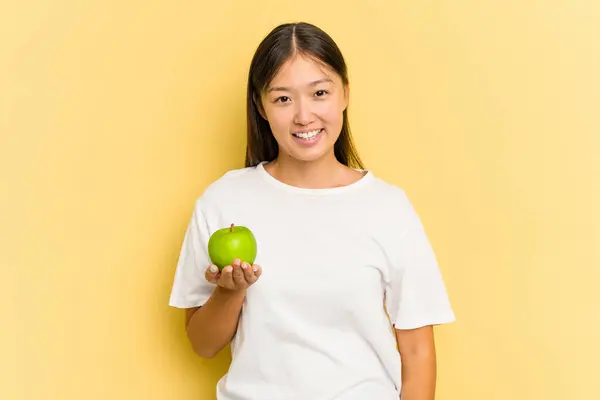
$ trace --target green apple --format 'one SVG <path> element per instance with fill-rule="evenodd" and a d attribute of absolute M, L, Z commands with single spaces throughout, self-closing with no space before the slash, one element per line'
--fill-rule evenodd
<path fill-rule="evenodd" d="M 236 258 L 246 262 L 252 265 L 256 259 L 257 251 L 257 244 L 253 233 L 249 228 L 242 226 L 236 226 L 232 223 L 230 227 L 217 230 L 210 236 L 208 244 L 208 249 L 210 260 L 214 264 L 221 270 L 226 266 L 231 265 Z"/>

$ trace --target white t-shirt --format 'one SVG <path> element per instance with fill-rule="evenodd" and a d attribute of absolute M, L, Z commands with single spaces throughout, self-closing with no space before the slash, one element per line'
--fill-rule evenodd
<path fill-rule="evenodd" d="M 232 361 L 228 373 L 220 379 L 216 389 L 218 400 L 398 400 L 401 388 L 401 363 L 391 322 L 398 330 L 452 322 L 454 316 L 436 260 L 419 218 L 403 190 L 382 180 L 369 171 L 359 181 L 344 187 L 321 189 L 298 188 L 276 180 L 261 165 L 229 171 L 210 185 L 198 199 L 183 243 L 170 299 L 170 306 L 182 308 L 202 306 L 214 290 L 214 285 L 205 281 L 204 272 L 210 263 L 206 245 L 212 232 L 232 224 L 246 226 L 254 232 L 258 247 L 257 263 L 263 268 L 262 277 L 248 289 L 235 338 L 231 343 Z"/>

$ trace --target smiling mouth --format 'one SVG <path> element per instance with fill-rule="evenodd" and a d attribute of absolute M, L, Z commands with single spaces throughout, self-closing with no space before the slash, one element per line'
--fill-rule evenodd
<path fill-rule="evenodd" d="M 298 138 L 306 140 L 309 140 L 314 138 L 324 130 L 322 129 L 319 129 L 307 132 L 292 133 L 292 135 Z"/>

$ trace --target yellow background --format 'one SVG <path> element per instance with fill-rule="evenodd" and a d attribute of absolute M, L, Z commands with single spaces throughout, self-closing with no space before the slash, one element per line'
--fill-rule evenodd
<path fill-rule="evenodd" d="M 342 1 L 74 1 L 4 1 L 0 7 L 0 260 L 1 264 L 0 399 L 80 400 L 113 399 L 212 399 L 216 380 L 227 370 L 228 354 L 206 362 L 193 355 L 183 332 L 183 312 L 166 307 L 175 265 L 195 197 L 225 170 L 242 166 L 245 141 L 244 102 L 246 72 L 255 47 L 272 27 L 284 21 L 308 20 L 332 34 L 347 58 L 352 86 L 350 115 L 358 146 L 369 169 L 406 189 L 420 214 L 438 255 L 458 321 L 438 329 L 439 375 L 438 400 L 588 400 L 600 398 L 600 298 L 598 292 L 600 257 L 600 3 L 596 1 L 369 1 L 358 4 Z"/>

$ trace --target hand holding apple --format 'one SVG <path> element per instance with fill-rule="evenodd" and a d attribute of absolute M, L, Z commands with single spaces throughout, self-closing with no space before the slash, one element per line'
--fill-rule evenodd
<path fill-rule="evenodd" d="M 231 223 L 230 227 L 217 230 L 210 236 L 208 244 L 208 251 L 210 259 L 213 264 L 208 267 L 205 274 L 207 280 L 224 288 L 235 291 L 246 289 L 258 279 L 262 271 L 260 266 L 254 264 L 257 254 L 257 244 L 254 236 L 251 230 L 243 226 L 235 226 Z"/>
<path fill-rule="evenodd" d="M 221 270 L 214 264 L 209 266 L 205 272 L 205 276 L 208 281 L 226 289 L 233 291 L 241 291 L 246 289 L 258 280 L 262 272 L 261 266 L 255 264 L 251 266 L 248 262 L 243 262 L 239 259 L 235 259 L 231 265 L 226 266 Z"/>

